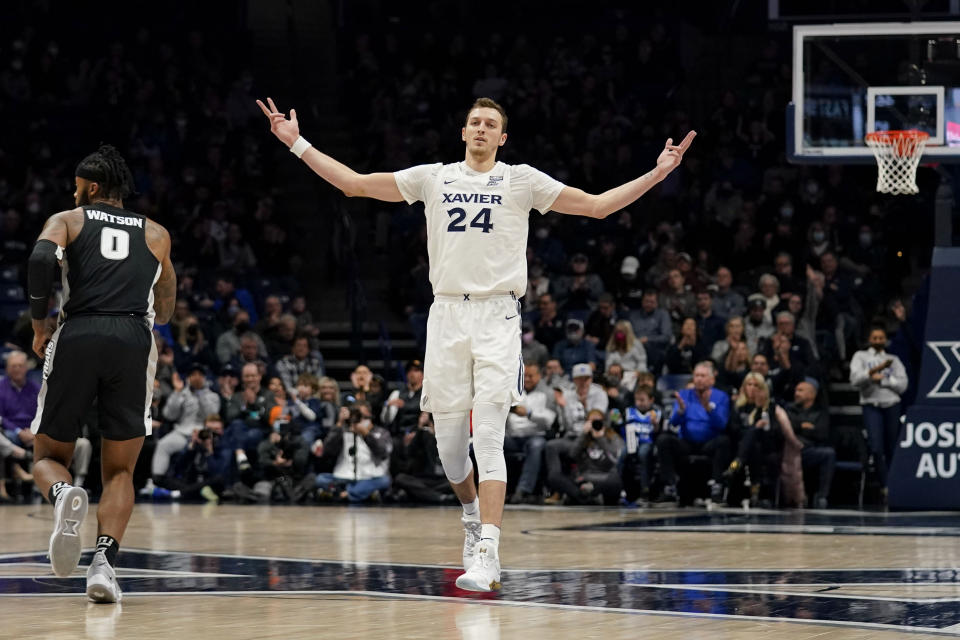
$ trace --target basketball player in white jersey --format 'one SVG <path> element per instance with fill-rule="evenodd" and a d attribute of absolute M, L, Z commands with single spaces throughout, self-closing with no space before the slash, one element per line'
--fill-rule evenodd
<path fill-rule="evenodd" d="M 422 410 L 433 413 L 439 453 L 445 472 L 463 506 L 465 534 L 463 557 L 465 573 L 455 581 L 460 588 L 486 592 L 500 588 L 499 538 L 507 480 L 503 444 L 507 414 L 522 394 L 521 326 L 519 297 L 526 291 L 528 215 L 531 209 L 603 218 L 631 204 L 677 167 L 696 134 L 691 130 L 678 146 L 669 138 L 653 169 L 639 178 L 596 196 L 566 185 L 527 165 L 507 165 L 496 160 L 497 149 L 506 143 L 507 116 L 501 106 L 489 98 L 478 98 L 469 111 L 461 135 L 466 147 L 465 159 L 459 163 L 423 165 L 391 173 L 360 174 L 316 149 L 301 136 L 295 110 L 291 109 L 289 120 L 268 97 L 267 104 L 256 101 L 270 122 L 272 132 L 318 175 L 349 196 L 362 196 L 390 202 L 425 202 L 431 282 L 435 298 L 429 314 L 422 400 Z M 479 473 L 479 500 L 469 452 L 471 410 L 473 414 L 473 445 Z"/>

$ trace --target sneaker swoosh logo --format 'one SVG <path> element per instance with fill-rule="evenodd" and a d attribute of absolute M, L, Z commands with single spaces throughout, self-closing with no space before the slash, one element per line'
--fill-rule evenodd
<path fill-rule="evenodd" d="M 517 317 L 518 314 L 516 314 L 512 316 L 506 316 L 505 318 L 506 320 L 510 320 Z"/>

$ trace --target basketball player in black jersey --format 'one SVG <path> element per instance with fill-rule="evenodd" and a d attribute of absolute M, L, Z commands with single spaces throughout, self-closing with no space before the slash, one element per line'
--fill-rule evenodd
<path fill-rule="evenodd" d="M 175 310 L 176 278 L 170 258 L 170 235 L 161 225 L 123 208 L 123 198 L 132 192 L 133 178 L 124 160 L 113 147 L 106 145 L 80 162 L 75 175 L 77 208 L 56 213 L 47 220 L 29 259 L 28 284 L 34 333 L 33 350 L 44 359 L 43 381 L 31 430 L 35 435 L 34 483 L 54 506 L 54 528 L 48 548 L 54 574 L 67 577 L 77 568 L 82 549 L 80 528 L 87 511 L 87 496 L 84 489 L 70 486 L 71 476 L 68 470 L 83 416 L 96 400 L 102 439 L 103 491 L 97 514 L 98 534 L 96 551 L 87 574 L 87 596 L 95 602 L 118 602 L 121 595 L 114 569 L 117 551 L 134 505 L 133 471 L 145 437 L 152 429 L 150 410 L 157 357 L 152 331 L 154 320 L 166 324 Z M 55 331 L 45 319 L 58 261 L 62 270 L 63 301 Z"/>

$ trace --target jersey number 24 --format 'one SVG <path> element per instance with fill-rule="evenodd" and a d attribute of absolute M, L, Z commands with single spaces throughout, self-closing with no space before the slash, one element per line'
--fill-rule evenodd
<path fill-rule="evenodd" d="M 465 232 L 467 228 L 463 222 L 466 218 L 467 214 L 464 209 L 457 207 L 447 211 L 448 215 L 452 218 L 447 229 L 448 232 Z M 490 222 L 491 208 L 482 208 L 469 224 L 470 228 L 477 228 L 481 229 L 483 233 L 488 233 L 493 229 L 494 225 Z"/>

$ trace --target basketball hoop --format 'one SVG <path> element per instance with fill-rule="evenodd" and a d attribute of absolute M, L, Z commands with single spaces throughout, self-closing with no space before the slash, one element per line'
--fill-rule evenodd
<path fill-rule="evenodd" d="M 880 131 L 869 133 L 865 136 L 866 143 L 872 150 L 878 162 L 877 192 L 895 194 L 917 194 L 916 172 L 927 141 L 930 136 L 925 132 L 917 130 L 906 130 L 902 131 Z"/>

